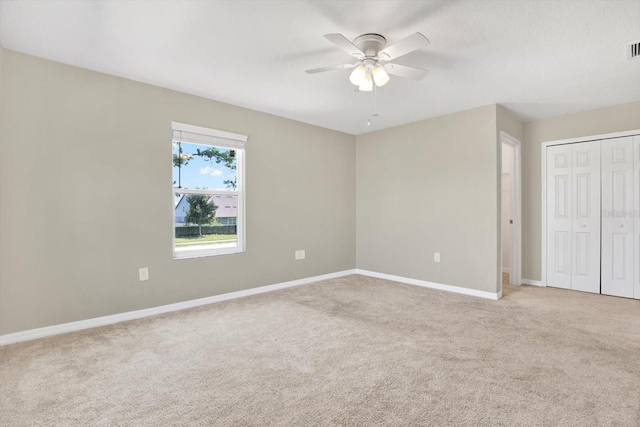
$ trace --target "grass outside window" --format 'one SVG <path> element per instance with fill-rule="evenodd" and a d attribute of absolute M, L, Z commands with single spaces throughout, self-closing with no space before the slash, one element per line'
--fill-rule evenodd
<path fill-rule="evenodd" d="M 212 234 L 208 235 L 189 237 L 181 237 L 175 239 L 175 246 L 187 246 L 203 244 L 222 243 L 231 243 L 237 241 L 237 235 L 220 235 Z"/>

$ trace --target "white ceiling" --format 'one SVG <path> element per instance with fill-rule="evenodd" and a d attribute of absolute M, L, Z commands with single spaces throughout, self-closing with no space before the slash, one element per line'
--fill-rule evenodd
<path fill-rule="evenodd" d="M 353 134 L 359 134 L 493 103 L 501 103 L 524 121 L 640 100 L 640 58 L 628 62 L 624 45 L 640 40 L 640 0 L 472 1 L 133 1 L 30 1 L 0 0 L 0 42 L 6 48 L 126 78 L 197 95 Z M 349 70 L 310 75 L 304 69 L 353 62 L 351 57 L 327 41 L 323 34 L 339 32 L 351 39 L 368 32 L 381 33 L 390 44 L 418 31 L 431 40 L 429 47 L 402 57 L 396 62 L 429 69 L 431 73 L 419 83 L 395 77 L 377 92 L 377 116 L 368 128 L 367 117 L 374 112 L 374 93 L 357 93 L 348 80 Z"/>

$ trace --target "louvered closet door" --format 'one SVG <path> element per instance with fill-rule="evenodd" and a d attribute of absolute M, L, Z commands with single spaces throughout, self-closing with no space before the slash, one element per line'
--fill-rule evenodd
<path fill-rule="evenodd" d="M 572 262 L 571 258 L 572 206 L 572 187 L 571 183 L 572 175 L 572 150 L 571 145 L 559 145 L 546 148 L 546 171 L 547 201 L 546 205 L 547 231 L 546 239 L 547 251 L 547 286 L 571 289 Z"/>
<path fill-rule="evenodd" d="M 606 140 L 602 141 L 601 151 L 602 159 L 602 266 L 601 289 L 603 294 L 633 298 L 634 290 L 634 258 L 633 254 L 634 242 L 634 214 L 634 170 L 633 137 L 626 137 Z"/>
<path fill-rule="evenodd" d="M 634 218 L 634 268 L 635 272 L 634 277 L 634 284 L 633 297 L 636 299 L 640 299 L 640 136 L 633 136 L 633 143 L 634 167 L 634 210 L 633 214 Z"/>
<path fill-rule="evenodd" d="M 573 197 L 572 216 L 572 278 L 571 289 L 595 293 L 600 293 L 600 201 L 600 158 L 601 150 L 600 141 L 572 144 L 572 193 Z"/>

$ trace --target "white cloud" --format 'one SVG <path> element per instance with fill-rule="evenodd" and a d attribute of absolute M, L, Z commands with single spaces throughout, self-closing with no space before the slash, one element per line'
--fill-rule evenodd
<path fill-rule="evenodd" d="M 200 168 L 200 174 L 205 175 L 216 176 L 220 176 L 224 173 L 220 170 L 216 169 L 207 166 L 206 167 Z"/>

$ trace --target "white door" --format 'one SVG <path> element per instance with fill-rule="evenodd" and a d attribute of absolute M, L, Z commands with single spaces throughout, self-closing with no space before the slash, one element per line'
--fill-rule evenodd
<path fill-rule="evenodd" d="M 634 290 L 634 258 L 633 254 L 634 240 L 633 230 L 634 226 L 633 212 L 634 206 L 634 170 L 633 137 L 622 137 L 602 141 L 602 279 L 601 288 L 603 294 L 633 298 Z"/>
<path fill-rule="evenodd" d="M 634 209 L 633 213 L 634 223 L 634 284 L 633 297 L 636 299 L 640 299 L 640 136 L 633 136 L 633 143 L 634 167 Z"/>
<path fill-rule="evenodd" d="M 546 208 L 547 228 L 546 232 L 547 252 L 547 286 L 571 289 L 571 262 L 572 202 L 572 188 L 571 184 L 572 172 L 572 145 L 558 145 L 546 148 L 546 166 L 547 199 Z"/>
<path fill-rule="evenodd" d="M 601 220 L 600 209 L 600 150 L 601 152 L 600 141 L 573 144 L 572 163 L 572 182 L 573 206 L 572 213 L 573 217 L 572 228 L 572 278 L 571 289 L 595 293 L 600 293 L 600 224 Z"/>

